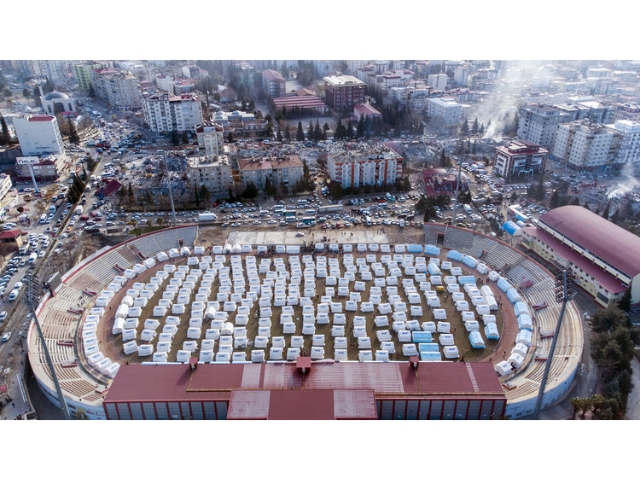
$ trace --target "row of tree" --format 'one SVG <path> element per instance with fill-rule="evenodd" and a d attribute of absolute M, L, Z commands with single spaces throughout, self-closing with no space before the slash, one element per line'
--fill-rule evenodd
<path fill-rule="evenodd" d="M 589 321 L 591 330 L 593 334 L 590 341 L 591 356 L 599 368 L 601 385 L 601 394 L 585 398 L 577 397 L 571 400 L 571 404 L 574 409 L 574 418 L 577 411 L 582 409 L 582 419 L 590 409 L 594 419 L 624 419 L 628 397 L 633 388 L 631 362 L 635 354 L 635 346 L 640 344 L 640 332 L 631 322 L 628 315 L 631 295 L 629 289 L 618 305 L 604 309 L 596 311 Z"/>

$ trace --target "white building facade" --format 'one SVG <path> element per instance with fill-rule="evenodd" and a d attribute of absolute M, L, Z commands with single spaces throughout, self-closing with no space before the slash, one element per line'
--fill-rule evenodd
<path fill-rule="evenodd" d="M 344 188 L 356 188 L 366 185 L 392 185 L 402 178 L 403 158 L 392 150 L 380 145 L 372 148 L 365 146 L 359 150 L 347 150 L 340 148 L 329 153 L 327 161 L 328 174 L 331 180 L 340 184 Z"/>
<path fill-rule="evenodd" d="M 167 92 L 161 92 L 145 98 L 143 104 L 143 112 L 145 120 L 152 131 L 157 132 L 173 132 L 171 131 L 183 132 L 189 131 L 194 132 L 197 126 L 202 124 L 202 109 L 199 97 L 195 94 L 172 95 Z"/>
<path fill-rule="evenodd" d="M 210 122 L 204 122 L 203 124 L 197 125 L 195 129 L 198 143 L 198 148 L 205 151 L 205 156 L 209 157 L 223 153 L 224 139 L 224 129 L 222 125 Z"/>
<path fill-rule="evenodd" d="M 615 151 L 621 135 L 616 131 L 599 124 L 592 124 L 587 121 L 578 121 L 559 125 L 552 151 L 555 158 L 562 160 L 572 167 L 580 170 L 601 167 L 612 164 L 615 155 Z"/>
<path fill-rule="evenodd" d="M 440 119 L 444 124 L 447 127 L 457 126 L 460 122 L 462 111 L 462 105 L 458 103 L 455 99 L 448 97 L 441 97 L 437 98 L 431 98 L 427 99 L 428 115 L 435 119 Z"/>
<path fill-rule="evenodd" d="M 619 145 L 615 157 L 615 163 L 622 164 L 630 163 L 637 164 L 640 160 L 640 123 L 629 120 L 619 120 L 609 127 L 619 132 L 621 136 Z"/>
<path fill-rule="evenodd" d="M 64 146 L 58 123 L 55 116 L 47 115 L 36 115 L 30 116 L 18 116 L 13 118 L 13 125 L 23 156 L 64 155 Z"/>
<path fill-rule="evenodd" d="M 212 157 L 205 156 L 191 157 L 188 160 L 188 166 L 187 173 L 192 182 L 193 180 L 199 189 L 204 185 L 211 195 L 215 196 L 222 195 L 227 195 L 228 191 L 234 186 L 231 163 L 228 157 L 223 155 L 216 155 Z"/>

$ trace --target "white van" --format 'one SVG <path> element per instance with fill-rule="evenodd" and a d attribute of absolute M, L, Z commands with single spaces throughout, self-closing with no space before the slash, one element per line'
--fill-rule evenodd
<path fill-rule="evenodd" d="M 12 301 L 16 299 L 19 294 L 19 289 L 13 289 L 10 293 L 8 299 L 10 301 Z"/>

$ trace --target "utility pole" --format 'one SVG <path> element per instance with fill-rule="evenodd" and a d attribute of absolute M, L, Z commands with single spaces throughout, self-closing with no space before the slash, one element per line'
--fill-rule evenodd
<path fill-rule="evenodd" d="M 176 226 L 177 222 L 176 219 L 176 215 L 174 202 L 172 188 L 172 183 L 167 164 L 167 154 L 165 148 L 164 155 L 164 169 L 165 177 L 168 183 L 170 203 L 172 216 L 172 221 L 173 225 L 171 226 Z"/>
<path fill-rule="evenodd" d="M 61 387 L 48 349 L 34 305 L 39 302 L 37 295 L 34 291 L 33 286 L 33 274 L 29 273 L 26 277 L 27 289 L 26 302 L 32 314 L 37 330 L 40 341 L 40 345 L 44 352 L 47 365 L 49 369 L 56 391 L 58 397 L 59 405 L 62 410 L 66 420 L 70 420 L 70 415 Z"/>
<path fill-rule="evenodd" d="M 562 302 L 562 306 L 559 315 L 550 350 L 546 362 L 544 371 L 534 409 L 533 416 L 534 421 L 538 419 L 547 380 L 556 346 L 557 340 L 566 308 L 567 303 L 575 297 L 575 292 L 573 288 L 571 272 L 564 270 L 556 274 L 555 298 L 557 302 Z"/>

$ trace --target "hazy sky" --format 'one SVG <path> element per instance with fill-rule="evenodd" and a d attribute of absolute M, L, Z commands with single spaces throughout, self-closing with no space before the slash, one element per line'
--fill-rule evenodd
<path fill-rule="evenodd" d="M 630 4 L 612 0 L 594 10 L 574 3 L 545 0 L 517 3 L 505 0 L 441 2 L 418 2 L 406 0 L 377 4 L 331 0 L 312 2 L 281 0 L 269 4 L 256 0 L 244 0 L 240 3 L 190 2 L 183 8 L 174 3 L 160 4 L 113 0 L 105 4 L 74 0 L 63 0 L 52 3 L 34 4 L 27 11 L 19 1 L 3 5 L 1 58 L 118 59 L 288 59 L 486 59 L 625 59 L 638 57 L 635 28 L 624 27 L 624 14 Z M 20 19 L 14 22 L 6 22 L 10 18 Z"/>

